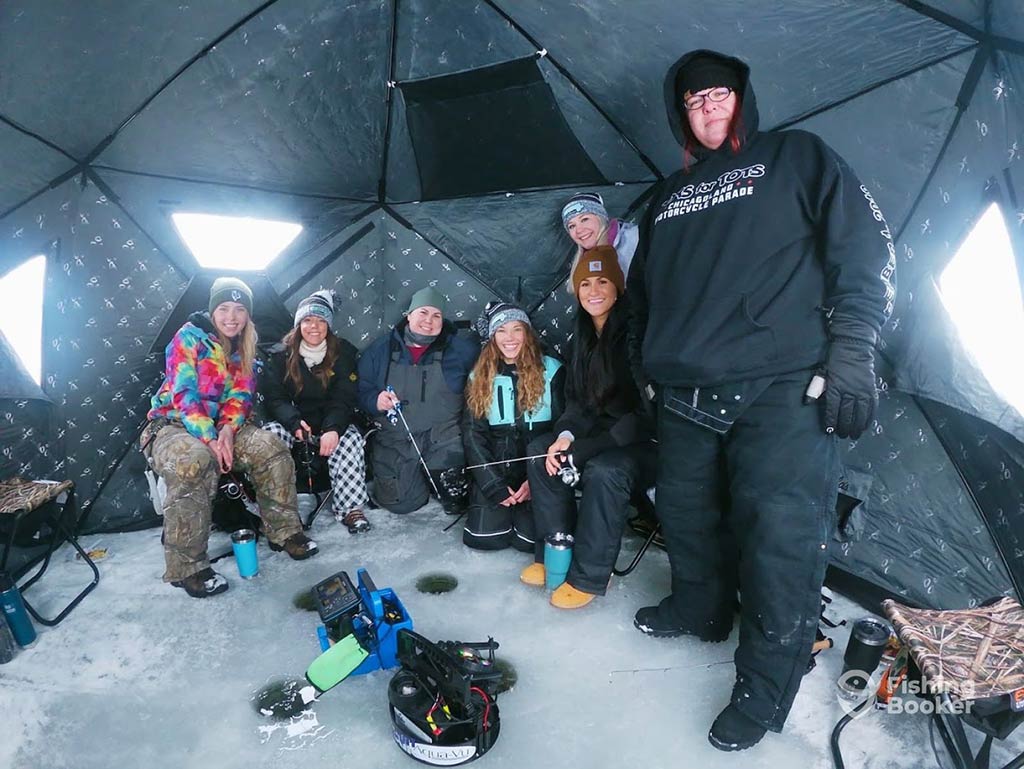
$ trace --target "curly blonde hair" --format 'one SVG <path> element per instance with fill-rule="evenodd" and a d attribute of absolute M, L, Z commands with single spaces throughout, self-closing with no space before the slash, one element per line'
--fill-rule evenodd
<path fill-rule="evenodd" d="M 543 356 L 539 339 L 531 326 L 524 324 L 526 331 L 523 346 L 515 362 L 518 376 L 517 413 L 533 412 L 541 405 L 545 389 Z M 502 357 L 493 336 L 484 347 L 472 371 L 466 390 L 467 406 L 475 418 L 483 418 L 489 413 L 494 395 L 493 385 Z"/>

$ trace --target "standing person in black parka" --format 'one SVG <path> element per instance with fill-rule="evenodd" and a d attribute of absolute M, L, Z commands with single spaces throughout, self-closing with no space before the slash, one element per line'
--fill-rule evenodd
<path fill-rule="evenodd" d="M 370 525 L 362 510 L 367 502 L 363 436 L 353 421 L 357 404 L 356 347 L 333 333 L 335 292 L 322 289 L 302 300 L 296 310 L 293 329 L 281 342 L 270 349 L 267 370 L 260 378 L 260 387 L 271 422 L 263 425 L 291 448 L 297 440 L 312 440 L 319 455 L 326 458 L 331 485 L 334 517 L 354 534 L 369 531 Z"/>
<path fill-rule="evenodd" d="M 888 228 L 873 198 L 842 159 L 817 136 L 798 130 L 761 132 L 747 65 L 709 50 L 685 54 L 666 74 L 665 97 L 670 125 L 684 152 L 684 168 L 661 183 L 648 208 L 627 285 L 632 303 L 631 352 L 657 401 L 658 445 L 657 509 L 671 563 L 672 593 L 657 606 L 639 609 L 634 622 L 642 632 L 657 636 L 692 635 L 706 641 L 723 641 L 731 631 L 738 586 L 742 607 L 732 700 L 712 724 L 708 740 L 720 750 L 740 750 L 756 744 L 768 730 L 781 731 L 805 672 L 819 619 L 821 589 L 834 528 L 839 468 L 837 437 L 856 438 L 870 425 L 877 400 L 873 353 L 894 301 L 895 253 Z"/>

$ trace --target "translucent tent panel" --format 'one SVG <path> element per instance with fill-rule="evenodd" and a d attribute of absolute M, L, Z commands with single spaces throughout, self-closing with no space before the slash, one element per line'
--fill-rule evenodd
<path fill-rule="evenodd" d="M 0 330 L 14 349 L 25 368 L 38 384 L 41 380 L 43 295 L 46 260 L 44 255 L 37 255 L 0 278 Z"/>
<path fill-rule="evenodd" d="M 955 322 L 962 341 L 995 390 L 1005 397 L 1020 413 L 1024 415 L 1024 353 L 1018 341 L 1024 337 L 1024 305 L 1021 297 L 1020 282 L 1006 225 L 998 204 L 992 204 L 981 217 L 941 276 L 939 283 L 944 304 Z"/>
<path fill-rule="evenodd" d="M 182 238 L 202 267 L 252 271 L 263 270 L 301 233 L 302 226 L 296 223 L 256 219 L 252 217 L 229 217 L 198 213 L 178 212 L 171 216 Z"/>

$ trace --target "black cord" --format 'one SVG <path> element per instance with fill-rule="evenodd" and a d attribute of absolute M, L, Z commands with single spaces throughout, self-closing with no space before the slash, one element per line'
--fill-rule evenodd
<path fill-rule="evenodd" d="M 839 741 L 841 733 L 850 722 L 866 707 L 873 704 L 873 698 L 868 698 L 861 703 L 851 712 L 842 717 L 837 723 L 832 732 L 830 742 L 833 758 L 836 769 L 845 769 L 845 765 L 843 761 Z"/>

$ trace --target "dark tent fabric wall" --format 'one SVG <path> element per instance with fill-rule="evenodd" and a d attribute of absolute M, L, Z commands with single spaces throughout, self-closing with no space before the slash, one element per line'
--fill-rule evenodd
<path fill-rule="evenodd" d="M 154 525 L 134 443 L 162 371 L 162 354 L 153 346 L 199 268 L 169 221 L 175 210 L 301 221 L 303 233 L 264 273 L 285 313 L 307 292 L 323 286 L 338 290 L 342 333 L 359 347 L 397 320 L 412 291 L 430 280 L 445 292 L 457 317 L 470 317 L 495 296 L 527 303 L 553 345 L 567 337 L 573 304 L 562 289 L 571 252 L 556 215 L 560 203 L 577 188 L 599 190 L 614 214 L 636 216 L 653 184 L 679 167 L 681 158 L 661 108 L 662 73 L 682 51 L 707 46 L 749 61 L 765 127 L 799 127 L 818 133 L 848 160 L 880 203 L 897 242 L 899 296 L 882 352 L 886 366 L 880 411 L 872 432 L 847 448 L 848 493 L 861 501 L 836 538 L 834 576 L 926 606 L 961 607 L 1024 587 L 1024 418 L 991 388 L 959 341 L 941 303 L 935 280 L 985 206 L 998 201 L 1010 226 L 1018 267 L 1024 267 L 1024 8 L 1019 0 L 700 2 L 688 0 L 370 0 L 238 0 L 185 4 L 156 1 L 8 0 L 0 5 L 0 277 L 33 255 L 46 254 L 43 389 L 58 411 L 47 431 L 20 413 L 25 395 L 0 391 L 0 428 L 6 413 L 20 426 L 3 468 L 74 479 L 90 532 Z M 1019 339 L 1006 354 L 1021 355 Z"/>

